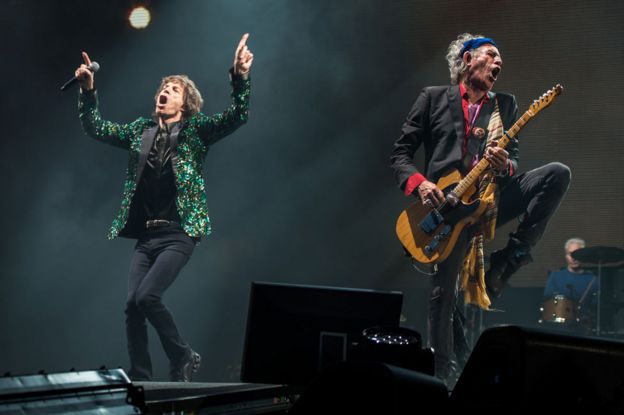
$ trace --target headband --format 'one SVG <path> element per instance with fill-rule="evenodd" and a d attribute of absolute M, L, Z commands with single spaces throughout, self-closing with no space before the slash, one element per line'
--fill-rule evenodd
<path fill-rule="evenodd" d="M 467 41 L 463 43 L 463 46 L 460 52 L 459 57 L 463 57 L 464 53 L 469 50 L 475 49 L 485 44 L 490 44 L 496 47 L 497 46 L 493 39 L 485 37 L 478 37 L 480 38 L 475 38 Z"/>

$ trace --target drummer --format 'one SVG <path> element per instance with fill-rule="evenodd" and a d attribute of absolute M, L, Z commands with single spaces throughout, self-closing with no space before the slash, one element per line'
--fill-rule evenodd
<path fill-rule="evenodd" d="M 581 263 L 572 257 L 572 252 L 585 247 L 585 241 L 579 238 L 571 238 L 564 243 L 565 258 L 568 265 L 557 271 L 551 271 L 548 276 L 544 293 L 545 300 L 558 296 L 562 296 L 572 301 L 583 309 L 584 308 L 589 311 L 594 311 L 597 302 L 598 282 L 598 278 L 591 272 L 583 268 Z"/>

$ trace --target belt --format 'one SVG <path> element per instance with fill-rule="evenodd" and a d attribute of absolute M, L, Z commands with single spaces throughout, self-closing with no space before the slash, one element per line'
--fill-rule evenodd
<path fill-rule="evenodd" d="M 170 225 L 176 223 L 173 221 L 162 219 L 154 219 L 152 220 L 147 220 L 145 223 L 146 228 L 151 228 L 162 227 Z"/>

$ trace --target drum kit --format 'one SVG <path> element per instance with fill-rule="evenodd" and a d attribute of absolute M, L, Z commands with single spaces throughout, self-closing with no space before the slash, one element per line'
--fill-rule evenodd
<path fill-rule="evenodd" d="M 601 332 L 601 302 L 602 272 L 604 267 L 624 267 L 624 249 L 604 246 L 595 246 L 579 249 L 571 253 L 571 256 L 582 264 L 583 268 L 594 271 L 598 280 L 597 296 L 595 309 L 584 306 L 562 295 L 557 295 L 545 301 L 540 308 L 543 317 L 538 322 L 558 325 L 562 327 L 574 327 L 587 334 L 593 334 L 599 336 Z"/>

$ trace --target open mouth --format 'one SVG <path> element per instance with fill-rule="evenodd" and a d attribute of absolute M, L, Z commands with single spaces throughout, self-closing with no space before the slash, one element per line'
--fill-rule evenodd
<path fill-rule="evenodd" d="M 495 68 L 493 68 L 491 74 L 493 79 L 496 80 L 499 74 L 501 69 L 497 67 Z"/>
<path fill-rule="evenodd" d="M 167 100 L 167 96 L 165 95 L 160 95 L 159 98 L 158 103 L 162 105 L 166 104 Z"/>

